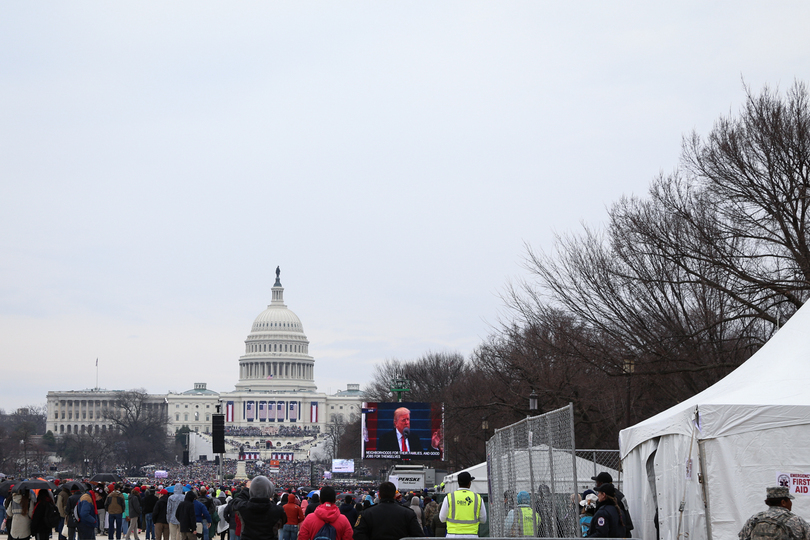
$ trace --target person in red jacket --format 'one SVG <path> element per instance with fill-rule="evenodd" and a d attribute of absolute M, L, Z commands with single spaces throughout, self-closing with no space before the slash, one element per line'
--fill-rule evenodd
<path fill-rule="evenodd" d="M 287 500 L 288 501 L 283 507 L 287 517 L 287 520 L 283 527 L 283 540 L 296 540 L 298 535 L 299 526 L 304 520 L 304 514 L 295 495 L 290 493 Z"/>
<path fill-rule="evenodd" d="M 320 490 L 320 503 L 314 512 L 307 516 L 300 528 L 298 540 L 312 540 L 318 533 L 325 523 L 331 524 L 336 529 L 336 540 L 353 540 L 353 529 L 346 516 L 340 513 L 339 508 L 335 505 L 336 499 L 336 491 L 330 486 L 326 486 Z"/>

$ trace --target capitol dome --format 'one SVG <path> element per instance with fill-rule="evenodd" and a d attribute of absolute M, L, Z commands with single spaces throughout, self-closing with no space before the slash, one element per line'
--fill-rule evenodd
<path fill-rule="evenodd" d="M 314 390 L 314 360 L 308 353 L 309 342 L 304 332 L 300 319 L 284 304 L 283 289 L 280 280 L 280 269 L 276 269 L 276 280 L 272 289 L 272 300 L 265 310 L 257 316 L 245 341 L 245 354 L 239 358 L 239 382 L 236 386 L 238 390 L 263 391 L 285 391 Z"/>
<path fill-rule="evenodd" d="M 299 318 L 293 312 L 282 305 L 276 305 L 270 304 L 255 320 L 251 332 L 275 331 L 288 330 L 295 330 L 303 333 L 303 328 Z"/>

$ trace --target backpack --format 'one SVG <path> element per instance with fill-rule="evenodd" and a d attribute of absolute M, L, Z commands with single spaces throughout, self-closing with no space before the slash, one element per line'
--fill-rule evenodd
<path fill-rule="evenodd" d="M 77 514 L 78 501 L 73 505 L 71 507 L 71 502 L 69 499 L 66 506 L 65 519 L 68 527 L 74 528 L 78 522 L 78 512 Z"/>
<path fill-rule="evenodd" d="M 758 519 L 752 529 L 750 537 L 753 540 L 794 540 L 793 531 L 787 526 L 787 522 L 791 515 L 787 511 L 778 516 L 764 516 Z"/>
<path fill-rule="evenodd" d="M 75 504 L 73 508 L 73 512 L 72 513 L 74 521 L 78 524 L 80 521 L 79 512 L 78 507 L 79 509 L 79 503 Z"/>
<path fill-rule="evenodd" d="M 58 509 L 55 504 L 49 502 L 46 512 L 46 521 L 52 529 L 58 527 L 61 517 L 59 513 Z"/>
<path fill-rule="evenodd" d="M 336 540 L 337 533 L 335 527 L 329 523 L 324 523 L 320 530 L 313 536 L 313 540 Z"/>

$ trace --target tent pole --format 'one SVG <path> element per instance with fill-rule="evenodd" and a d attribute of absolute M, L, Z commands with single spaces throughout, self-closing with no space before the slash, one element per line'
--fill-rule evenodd
<path fill-rule="evenodd" d="M 683 520 L 686 501 L 687 483 L 685 480 L 684 484 L 683 495 L 679 507 L 679 516 L 677 534 L 677 539 L 680 540 L 682 534 Z M 692 435 L 690 440 L 689 449 L 687 460 L 691 460 L 694 443 L 696 434 L 696 430 L 699 417 L 699 407 L 696 405 L 692 419 Z M 688 533 L 686 535 L 688 538 Z"/>
<path fill-rule="evenodd" d="M 707 536 L 707 540 L 712 540 L 711 514 L 710 505 L 710 501 L 708 481 L 708 476 L 706 472 L 705 445 L 705 440 L 698 440 L 698 455 L 700 470 L 699 480 L 702 488 L 705 516 Z"/>

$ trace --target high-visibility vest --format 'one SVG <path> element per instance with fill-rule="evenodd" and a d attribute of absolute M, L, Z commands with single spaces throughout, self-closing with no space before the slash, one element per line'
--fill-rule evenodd
<path fill-rule="evenodd" d="M 522 521 L 523 527 L 522 536 L 527 537 L 535 537 L 535 525 L 534 516 L 536 513 L 531 507 L 518 506 L 518 508 L 521 512 L 522 516 Z M 542 521 L 538 514 L 536 517 L 536 523 L 538 527 Z"/>
<path fill-rule="evenodd" d="M 460 489 L 452 492 L 448 496 L 448 506 L 447 529 L 448 534 L 478 534 L 479 522 L 481 504 L 483 503 L 482 499 L 478 494 L 466 489 Z"/>

